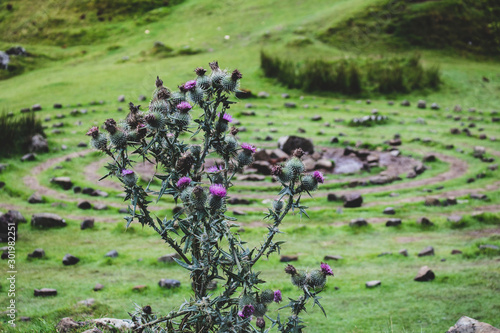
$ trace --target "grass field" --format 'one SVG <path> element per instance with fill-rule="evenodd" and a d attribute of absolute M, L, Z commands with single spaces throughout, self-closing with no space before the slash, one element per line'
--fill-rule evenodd
<path fill-rule="evenodd" d="M 146 108 L 158 74 L 171 89 L 194 77 L 193 69 L 216 59 L 223 68 L 238 68 L 243 73 L 242 86 L 254 92 L 267 91 L 270 97 L 239 100 L 230 113 L 248 130 L 238 134 L 242 142 L 250 142 L 261 148 L 275 148 L 278 137 L 295 134 L 311 138 L 317 148 L 353 146 L 359 143 L 382 149 L 395 134 L 401 134 L 400 152 L 420 160 L 427 152 L 442 155 L 415 179 L 403 178 L 389 185 L 346 187 L 349 182 L 374 176 L 381 170 L 350 175 L 327 175 L 327 183 L 303 202 L 309 207 L 310 219 L 288 216 L 280 240 L 286 241 L 281 254 L 298 254 L 297 268 L 316 268 L 326 255 L 340 255 L 345 259 L 329 262 L 334 270 L 322 299 L 328 318 L 315 307 L 306 314 L 307 332 L 444 332 L 463 315 L 500 327 L 500 251 L 479 249 L 480 244 L 500 245 L 500 171 L 488 168 L 500 159 L 500 128 L 495 110 L 500 110 L 500 76 L 498 58 L 470 53 L 457 55 L 447 50 L 414 47 L 388 50 L 375 34 L 359 49 L 321 43 L 319 33 L 361 14 L 367 7 L 384 3 L 376 0 L 294 1 L 215 1 L 187 0 L 174 6 L 140 15 L 116 14 L 112 21 L 101 22 L 90 8 L 84 24 L 78 17 L 86 11 L 73 8 L 74 1 L 41 1 L 39 9 L 28 5 L 26 0 L 12 1 L 12 13 L 0 8 L 1 28 L 21 33 L 0 39 L 0 50 L 20 44 L 33 54 L 33 62 L 19 75 L 0 81 L 0 110 L 20 115 L 20 109 L 40 103 L 43 110 L 35 113 L 44 123 L 50 150 L 32 162 L 21 162 L 18 155 L 0 159 L 7 166 L 0 176 L 6 187 L 0 188 L 0 212 L 17 208 L 29 221 L 20 225 L 16 251 L 17 279 L 16 284 L 17 328 L 10 328 L 4 312 L 0 318 L 0 332 L 52 332 L 59 319 L 70 316 L 77 320 L 102 317 L 127 318 L 135 303 L 150 306 L 161 315 L 178 307 L 190 294 L 189 276 L 178 265 L 159 263 L 157 257 L 172 252 L 153 231 L 134 225 L 127 230 L 120 209 L 125 207 L 118 182 L 97 182 L 105 173 L 105 156 L 76 144 L 88 141 L 87 129 L 112 117 L 116 119 L 125 117 L 129 100 Z M 398 56 L 421 54 L 424 67 L 439 66 L 443 83 L 439 88 L 399 95 L 363 95 L 348 98 L 335 92 L 310 93 L 286 88 L 264 76 L 259 64 L 261 49 L 295 59 Z M 262 217 L 279 188 L 268 179 L 264 182 L 236 182 L 234 197 L 250 199 L 250 205 L 230 206 L 247 214 L 236 217 L 250 246 L 259 245 L 267 231 Z M 299 296 L 291 286 L 277 255 L 257 265 L 271 289 L 281 289 L 285 298 Z M 40 212 L 56 213 L 67 220 L 67 228 L 44 230 L 30 227 L 30 215 Z M 98 188 L 109 193 L 108 198 L 92 197 L 63 190 L 49 181 L 56 176 L 70 176 L 75 186 Z M 362 192 L 364 200 L 363 208 L 342 208 L 342 202 L 327 201 L 327 193 Z M 370 127 L 352 127 L 347 124 L 352 118 L 370 115 L 375 108 L 390 121 Z M 430 207 L 423 205 L 427 197 L 457 197 L 458 205 Z M 436 273 L 436 280 L 423 283 L 412 281 L 421 266 L 427 265 Z M 495 158 L 494 163 L 484 163 L 472 156 L 474 145 L 486 147 L 486 156 Z M 105 211 L 77 209 L 77 203 L 83 200 L 109 205 Z M 159 288 L 157 282 L 162 278 L 179 279 L 181 287 L 172 291 Z M 173 201 L 166 199 L 160 202 L 157 215 L 172 215 Z M 57 297 L 33 297 L 33 289 L 57 288 Z M 152 52 L 157 40 L 174 49 L 167 57 Z M 348 227 L 349 220 L 365 217 L 371 225 L 358 230 Z M 76 266 L 62 266 L 61 259 L 68 252 L 82 259 Z M 8 304 L 7 283 L 4 278 L 0 283 L 0 305 Z M 95 218 L 96 226 L 89 230 L 79 230 L 83 218 Z M 26 201 L 35 192 L 43 194 L 45 203 L 33 205 Z M 38 35 L 22 26 L 36 20 L 43 26 Z M 36 247 L 45 249 L 45 259 L 26 258 Z M 384 227 L 390 217 L 402 218 L 402 227 Z M 425 228 L 415 222 L 421 216 L 429 217 L 435 225 Z M 433 245 L 436 256 L 417 257 L 419 251 Z M 472 135 L 450 133 L 450 128 L 469 128 Z M 463 215 L 462 224 L 452 224 L 447 218 L 452 215 Z M 381 280 L 382 286 L 368 290 L 366 281 Z M 89 308 L 76 302 L 91 298 L 97 302 Z M 396 216 L 383 215 L 385 207 L 395 207 Z M 103 256 L 113 248 L 119 252 L 117 259 Z M 149 287 L 143 292 L 133 292 L 132 287 L 143 284 Z M 54 123 L 63 122 L 59 135 L 52 132 Z M 419 99 L 427 100 L 427 109 L 416 108 Z M 470 197 L 479 192 L 488 195 L 484 201 Z M 99 282 L 106 287 L 97 293 L 91 289 Z M 297 108 L 284 108 L 284 102 L 295 102 Z M 399 106 L 404 98 L 412 102 L 410 107 Z M 440 104 L 440 110 L 429 109 L 433 102 Z M 281 93 L 290 93 L 291 99 L 282 99 Z M 62 103 L 63 109 L 54 109 L 53 103 Z M 455 105 L 461 105 L 462 112 L 453 112 Z M 245 116 L 244 111 L 255 111 L 255 116 Z M 397 253 L 407 248 L 408 258 Z M 116 101 L 123 93 L 127 103 Z M 321 121 L 310 120 L 315 114 L 322 117 Z M 338 137 L 340 143 L 330 143 L 331 137 Z M 137 100 L 141 94 L 147 96 L 146 102 Z M 71 115 L 73 109 L 89 111 Z M 451 255 L 453 249 L 461 250 L 463 254 Z M 2 271 L 7 271 L 7 262 L 2 260 Z M 264 141 L 269 134 L 274 140 Z"/>

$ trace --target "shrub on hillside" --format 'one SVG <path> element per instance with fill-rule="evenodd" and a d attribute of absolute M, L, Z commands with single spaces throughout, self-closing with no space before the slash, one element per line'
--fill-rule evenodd
<path fill-rule="evenodd" d="M 0 156 L 7 156 L 26 152 L 30 143 L 31 138 L 36 134 L 40 134 L 44 135 L 41 121 L 35 117 L 33 112 L 28 113 L 15 117 L 4 112 L 0 116 Z"/>
<path fill-rule="evenodd" d="M 261 67 L 266 77 L 276 78 L 281 83 L 290 88 L 302 89 L 306 91 L 317 91 L 332 92 L 352 95 L 376 93 L 386 94 L 397 93 L 405 93 L 415 90 L 430 88 L 437 88 L 441 81 L 439 68 L 433 67 L 426 69 L 421 65 L 420 56 L 416 54 L 410 57 L 395 57 L 378 59 L 360 58 L 333 60 L 318 59 L 295 63 L 289 60 L 270 55 L 261 50 Z"/>

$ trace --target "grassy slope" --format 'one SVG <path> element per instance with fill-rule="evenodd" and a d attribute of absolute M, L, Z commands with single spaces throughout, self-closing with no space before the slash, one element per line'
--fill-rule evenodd
<path fill-rule="evenodd" d="M 445 118 L 446 113 L 386 106 L 385 101 L 375 101 L 370 107 L 350 101 L 339 111 L 332 111 L 333 106 L 342 106 L 339 99 L 310 96 L 298 100 L 299 91 L 290 91 L 294 102 L 318 106 L 313 112 L 322 115 L 325 121 L 368 114 L 373 107 L 394 118 L 390 124 L 369 129 L 350 128 L 340 123 L 325 129 L 326 136 L 316 135 L 317 123 L 301 121 L 302 109 L 283 111 L 280 95 L 285 90 L 262 77 L 258 68 L 260 47 L 286 48 L 290 55 L 357 54 L 329 48 L 315 41 L 305 48 L 286 47 L 287 43 L 298 36 L 312 36 L 327 16 L 339 22 L 375 1 L 317 1 L 313 2 L 295 1 L 283 7 L 281 1 L 185 1 L 163 20 L 142 27 L 128 21 L 116 24 L 127 33 L 112 35 L 100 43 L 63 49 L 27 43 L 26 48 L 60 59 L 45 67 L 0 83 L 0 101 L 5 109 L 17 112 L 19 108 L 41 103 L 45 108 L 39 116 L 52 115 L 53 121 L 56 113 L 67 113 L 79 103 L 96 112 L 83 116 L 65 118 L 64 135 L 48 135 L 52 148 L 67 143 L 70 153 L 79 141 L 86 141 L 83 135 L 88 127 L 111 116 L 118 117 L 116 97 L 122 93 L 134 102 L 139 94 L 150 95 L 156 75 L 160 75 L 170 88 L 192 77 L 192 69 L 216 58 L 223 67 L 238 67 L 244 74 L 244 86 L 254 91 L 267 90 L 273 97 L 264 101 L 253 101 L 259 116 L 251 119 L 239 118 L 250 131 L 241 135 L 243 140 L 255 142 L 255 135 L 266 136 L 266 122 L 273 119 L 280 132 L 272 136 L 286 134 L 280 127 L 282 122 L 292 122 L 291 128 L 304 127 L 317 144 L 327 145 L 330 136 L 345 132 L 351 141 L 380 142 L 398 132 L 402 133 L 408 153 L 423 153 L 422 144 L 410 144 L 411 138 L 428 136 L 443 144 L 452 142 L 470 152 L 471 145 L 480 144 L 495 150 L 497 143 L 449 135 L 448 128 L 459 124 Z M 397 231 L 376 225 L 356 234 L 344 226 L 330 226 L 325 224 L 344 222 L 356 217 L 381 217 L 382 205 L 346 211 L 342 215 L 332 214 L 337 205 L 311 213 L 311 222 L 290 217 L 288 233 L 282 237 L 294 246 L 285 246 L 286 253 L 301 253 L 300 267 L 314 267 L 327 254 L 342 254 L 346 260 L 333 265 L 337 275 L 330 283 L 324 299 L 329 318 L 325 319 L 315 309 L 306 319 L 316 332 L 330 332 L 333 325 L 340 332 L 424 332 L 444 331 L 463 314 L 498 325 L 499 302 L 493 297 L 500 288 L 496 258 L 476 254 L 477 243 L 499 244 L 499 237 L 487 231 L 492 226 L 472 222 L 463 230 L 452 230 L 441 213 L 450 214 L 457 210 L 470 210 L 484 203 L 471 201 L 455 207 L 425 208 L 421 203 L 398 205 L 398 216 L 409 222 Z M 155 310 L 165 314 L 189 294 L 188 279 L 178 267 L 158 265 L 155 258 L 170 251 L 148 231 L 136 227 L 124 234 L 122 224 L 98 224 L 96 230 L 79 232 L 77 220 L 68 219 L 69 228 L 43 232 L 22 224 L 18 244 L 19 270 L 19 315 L 33 317 L 33 323 L 21 323 L 20 330 L 51 331 L 58 319 L 69 314 L 89 312 L 73 307 L 78 300 L 95 297 L 99 305 L 92 314 L 127 318 L 133 302 L 152 305 Z M 500 77 L 495 63 L 478 62 L 423 51 L 424 62 L 441 65 L 446 85 L 441 91 L 431 93 L 424 98 L 451 109 L 455 104 L 487 110 L 497 107 Z M 9 185 L 0 194 L 1 201 L 21 206 L 25 215 L 41 210 L 67 215 L 67 208 L 51 207 L 52 199 L 37 208 L 24 203 L 31 192 L 19 182 L 11 182 L 28 174 L 33 164 L 21 164 L 11 158 L 8 172 L 0 176 Z M 150 49 L 157 40 L 178 49 L 187 45 L 213 51 L 191 56 L 162 59 L 148 58 L 140 53 Z M 471 164 L 467 176 L 443 184 L 446 189 L 479 188 L 498 179 L 498 172 L 467 186 L 464 179 L 486 169 L 485 165 L 459 153 L 446 152 L 465 159 Z M 275 257 L 259 265 L 272 288 L 282 288 L 287 283 L 281 265 Z M 431 265 L 438 277 L 436 281 L 426 284 L 414 283 L 412 279 L 419 267 L 424 264 Z M 178 278 L 184 284 L 179 292 L 161 291 L 155 283 L 161 278 Z M 436 228 L 422 231 L 412 223 L 421 214 L 435 215 Z M 42 287 L 57 287 L 61 295 L 55 298 L 41 299 L 32 297 L 32 289 Z M 61 267 L 60 260 L 67 251 L 82 258 L 82 263 L 74 267 Z M 45 248 L 49 257 L 45 260 L 28 262 L 25 255 L 37 247 Z M 256 211 L 240 219 L 243 224 L 260 221 L 263 205 L 255 203 Z M 417 258 L 414 254 L 429 244 L 436 247 L 437 257 Z M 396 255 L 378 258 L 377 254 L 386 251 L 396 252 L 405 246 L 412 255 L 409 259 Z M 481 124 L 487 134 L 494 134 L 498 129 L 486 113 Z M 382 279 L 382 288 L 367 291 L 362 284 L 370 279 Z M 365 195 L 366 202 L 389 201 L 388 193 Z M 262 230 L 249 230 L 245 234 L 253 245 L 261 240 Z M 454 247 L 473 254 L 471 260 L 448 255 Z M 103 213 L 88 212 L 88 216 L 100 216 L 121 219 L 116 208 Z M 148 284 L 149 290 L 142 294 L 129 291 L 136 284 Z M 102 256 L 113 248 L 121 253 L 117 259 L 107 260 Z M 97 281 L 107 286 L 101 294 L 90 290 Z M 71 164 L 66 168 L 80 180 L 79 165 Z M 48 171 L 38 176 L 41 183 L 47 183 L 54 171 Z M 410 189 L 400 191 L 402 197 L 411 197 L 421 193 Z M 500 196 L 498 191 L 490 193 L 491 204 L 499 204 Z M 430 125 L 425 127 L 412 123 L 418 117 L 424 117 Z M 322 199 L 308 201 L 311 207 L 329 204 Z M 71 106 L 59 111 L 50 107 L 56 102 Z M 92 100 L 104 100 L 107 104 L 95 106 L 87 105 Z M 296 294 L 292 288 L 283 289 L 285 296 Z M 423 96 L 398 96 L 415 101 Z M 480 82 L 483 75 L 490 78 L 490 84 Z M 243 102 L 233 109 L 235 113 L 243 109 Z M 119 45 L 117 50 L 108 50 L 108 45 Z M 123 56 L 131 57 L 128 62 L 120 62 Z M 404 128 L 397 123 L 404 120 L 408 125 Z M 57 150 L 51 157 L 66 154 Z M 74 125 L 80 119 L 85 126 Z M 120 202 L 111 198 L 103 202 Z"/>

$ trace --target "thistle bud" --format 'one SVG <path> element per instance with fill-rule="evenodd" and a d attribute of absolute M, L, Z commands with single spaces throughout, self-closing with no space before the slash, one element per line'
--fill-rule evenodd
<path fill-rule="evenodd" d="M 221 84 L 224 90 L 228 92 L 233 92 L 237 91 L 239 84 L 239 79 L 241 79 L 242 75 L 236 68 L 232 73 L 231 75 L 226 75 L 221 82 Z"/>
<path fill-rule="evenodd" d="M 301 188 L 306 191 L 313 191 L 317 189 L 318 182 L 317 181 L 312 175 L 306 175 L 302 177 L 301 184 Z"/>
<path fill-rule="evenodd" d="M 222 172 L 224 169 L 222 166 L 213 166 L 207 169 L 207 172 L 213 175 L 211 177 L 213 183 L 218 184 L 222 184 L 224 181 L 224 177 L 222 173 Z"/>
<path fill-rule="evenodd" d="M 266 325 L 265 321 L 263 317 L 258 317 L 256 320 L 256 326 L 261 329 L 264 329 Z"/>
<path fill-rule="evenodd" d="M 154 112 L 147 114 L 144 118 L 147 124 L 151 129 L 156 130 L 162 129 L 164 128 L 166 124 L 166 120 L 164 116 L 159 112 Z"/>
<path fill-rule="evenodd" d="M 191 196 L 193 189 L 193 187 L 185 187 L 182 191 L 180 195 L 180 199 L 186 204 L 189 204 L 191 201 Z"/>
<path fill-rule="evenodd" d="M 218 62 L 215 61 L 210 63 L 209 64 L 212 71 L 210 78 L 212 84 L 215 88 L 220 87 L 222 82 L 227 75 L 227 73 L 226 72 L 221 70 L 218 65 Z"/>
<path fill-rule="evenodd" d="M 172 93 L 170 100 L 169 100 L 172 106 L 174 107 L 181 103 L 186 101 L 186 94 L 183 92 L 176 92 Z"/>
<path fill-rule="evenodd" d="M 210 86 L 211 84 L 210 79 L 209 77 L 205 75 L 206 71 L 204 68 L 200 67 L 198 67 L 195 71 L 195 72 L 197 75 L 198 76 L 196 80 L 197 86 L 199 88 L 202 90 L 207 90 Z"/>
<path fill-rule="evenodd" d="M 284 205 L 283 201 L 279 200 L 274 200 L 273 203 L 273 209 L 274 209 L 276 213 L 280 213 L 282 210 L 284 206 Z"/>
<path fill-rule="evenodd" d="M 187 95 L 189 99 L 190 100 L 194 103 L 196 104 L 200 104 L 204 99 L 204 90 L 200 87 L 197 86 L 195 89 L 188 91 Z"/>
<path fill-rule="evenodd" d="M 91 136 L 91 144 L 95 149 L 99 150 L 103 150 L 103 151 L 107 149 L 107 145 L 108 141 L 106 135 L 103 134 L 99 132 L 99 128 L 95 126 L 91 128 L 90 128 L 88 132 L 85 134 Z"/>
<path fill-rule="evenodd" d="M 274 299 L 274 293 L 272 290 L 268 289 L 263 291 L 262 290 L 260 297 L 262 302 L 266 304 L 272 303 Z"/>
<path fill-rule="evenodd" d="M 136 183 L 137 181 L 137 177 L 134 171 L 132 170 L 124 169 L 126 170 L 122 170 L 121 174 L 122 180 L 125 185 L 129 187 L 133 187 Z"/>
<path fill-rule="evenodd" d="M 267 311 L 267 307 L 265 304 L 259 303 L 254 306 L 254 310 L 253 315 L 257 316 L 258 317 L 263 317 Z"/>
<path fill-rule="evenodd" d="M 274 165 L 271 171 L 272 175 L 276 176 L 278 180 L 282 183 L 289 183 L 292 177 L 292 173 L 289 168 L 285 167 L 284 169 L 281 165 Z"/>
<path fill-rule="evenodd" d="M 224 140 L 226 144 L 226 148 L 228 152 L 232 152 L 237 149 L 238 143 L 236 139 L 232 136 L 226 136 Z"/>
<path fill-rule="evenodd" d="M 207 200 L 207 195 L 204 190 L 201 186 L 198 186 L 194 187 L 190 196 L 191 202 L 196 209 L 203 209 Z"/>
<path fill-rule="evenodd" d="M 326 282 L 326 275 L 322 274 L 321 270 L 315 270 L 309 275 L 306 282 L 308 286 L 314 289 L 318 288 L 322 288 L 325 286 Z"/>
<path fill-rule="evenodd" d="M 223 114 L 221 118 L 221 114 L 220 113 L 218 114 L 219 120 L 216 125 L 216 130 L 220 133 L 221 133 L 225 132 L 228 128 L 228 123 L 232 122 L 233 120 L 232 116 L 230 114 L 226 113 Z"/>
<path fill-rule="evenodd" d="M 171 118 L 176 125 L 182 128 L 183 128 L 187 127 L 190 123 L 191 120 L 191 116 L 187 113 L 179 112 L 175 112 L 171 117 Z"/>
<path fill-rule="evenodd" d="M 149 105 L 149 111 L 152 113 L 156 112 L 160 113 L 164 115 L 171 113 L 171 108 L 169 104 L 169 103 L 166 102 L 166 100 L 153 100 Z"/>
<path fill-rule="evenodd" d="M 300 174 L 304 172 L 305 168 L 305 167 L 303 163 L 300 159 L 296 157 L 292 157 L 286 164 L 286 168 L 288 168 L 291 172 L 294 178 L 297 178 Z"/>
<path fill-rule="evenodd" d="M 301 287 L 305 285 L 306 283 L 307 278 L 307 274 L 303 271 L 299 271 L 301 272 L 296 272 L 298 273 L 294 275 L 293 274 L 291 278 L 292 284 L 298 287 Z"/>
<path fill-rule="evenodd" d="M 251 295 L 249 294 L 245 294 L 240 298 L 239 305 L 242 308 L 247 305 L 251 304 L 255 304 L 256 302 L 255 298 Z"/>
<path fill-rule="evenodd" d="M 252 145 L 245 143 L 241 144 L 242 150 L 238 155 L 237 159 L 240 166 L 245 166 L 251 164 L 253 161 L 253 153 L 255 153 L 255 149 Z"/>

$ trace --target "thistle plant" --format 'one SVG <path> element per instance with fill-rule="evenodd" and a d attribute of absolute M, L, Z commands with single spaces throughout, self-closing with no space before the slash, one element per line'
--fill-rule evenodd
<path fill-rule="evenodd" d="M 175 92 L 163 86 L 163 81 L 157 77 L 155 89 L 147 110 L 141 111 L 140 107 L 130 103 L 130 111 L 124 121 L 106 120 L 103 126 L 105 133 L 93 126 L 88 132 L 92 146 L 110 156 L 112 160 L 107 166 L 108 172 L 104 177 L 116 176 L 123 184 L 129 206 L 129 213 L 125 218 L 128 228 L 133 221 L 152 228 L 179 256 L 175 261 L 189 273 L 193 290 L 189 298 L 175 310 L 161 316 L 154 313 L 150 306 L 138 307 L 132 316 L 137 332 L 269 332 L 274 329 L 280 332 L 302 332 L 304 325 L 300 316 L 310 301 L 322 309 L 318 295 L 324 289 L 327 276 L 334 275 L 329 266 L 322 263 L 319 269 L 307 272 L 289 265 L 284 269 L 300 292 L 299 298 L 288 298 L 289 302 L 278 310 L 290 308 L 291 313 L 284 321 L 278 314 L 275 319 L 268 310 L 270 303 L 283 301 L 282 291 L 263 288 L 265 284 L 255 266 L 261 258 L 280 251 L 283 241 L 274 240 L 286 215 L 296 210 L 307 217 L 306 208 L 300 202 L 301 196 L 315 190 L 325 179 L 321 173 L 306 174 L 301 158 L 304 153 L 298 148 L 290 160 L 273 168 L 273 174 L 281 185 L 281 189 L 264 218 L 270 222 L 264 242 L 250 249 L 235 231 L 236 219 L 226 215 L 228 197 L 232 191 L 234 175 L 254 161 L 255 147 L 248 143 L 239 143 L 236 128 L 228 128 L 233 119 L 228 112 L 234 102 L 229 99 L 238 89 L 242 74 L 237 70 L 230 72 L 219 68 L 217 61 L 210 64 L 211 74 L 201 67 L 195 70 L 197 78 L 182 84 Z M 134 156 L 157 165 L 154 177 L 162 182 L 156 188 L 152 182 L 142 184 L 134 170 Z M 158 204 L 162 196 L 170 196 L 183 205 L 181 210 L 163 217 L 156 216 L 148 207 L 153 203 Z M 191 144 L 181 139 L 186 135 L 203 137 L 201 145 Z M 222 292 L 211 292 L 210 288 L 218 280 L 223 281 Z M 215 158 L 220 162 L 210 167 L 206 167 L 206 158 Z"/>

